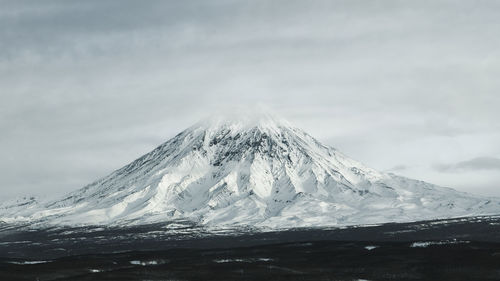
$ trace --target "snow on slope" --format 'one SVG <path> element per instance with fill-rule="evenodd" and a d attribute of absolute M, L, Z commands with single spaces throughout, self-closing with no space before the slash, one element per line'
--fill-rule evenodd
<path fill-rule="evenodd" d="M 427 219 L 500 213 L 500 200 L 484 198 L 374 170 L 348 158 L 338 151 L 322 144 L 304 132 L 272 117 L 266 116 L 253 120 L 244 119 L 233 121 L 214 119 L 194 125 L 140 158 L 107 176 L 61 199 L 29 208 L 3 208 L 0 212 L 0 221 L 10 222 L 23 221 L 40 221 L 52 224 L 138 224 L 179 219 L 187 219 L 211 226 L 247 225 L 258 227 L 281 228 L 304 226 L 329 226 L 411 221 Z"/>

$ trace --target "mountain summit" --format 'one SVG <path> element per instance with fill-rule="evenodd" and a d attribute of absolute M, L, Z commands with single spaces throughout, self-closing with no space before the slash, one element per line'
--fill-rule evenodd
<path fill-rule="evenodd" d="M 338 151 L 321 143 L 306 133 L 277 118 L 266 116 L 257 118 L 242 118 L 235 121 L 212 117 L 185 130 L 147 154 L 107 176 L 59 200 L 48 203 L 26 207 L 10 207 L 0 211 L 0 220 L 8 222 L 23 220 L 44 221 L 53 224 L 138 224 L 179 219 L 185 219 L 212 226 L 247 226 L 278 228 L 305 226 L 328 226 L 410 221 L 439 218 L 500 213 L 500 200 L 480 197 L 386 173 L 379 172 L 347 157 Z"/>

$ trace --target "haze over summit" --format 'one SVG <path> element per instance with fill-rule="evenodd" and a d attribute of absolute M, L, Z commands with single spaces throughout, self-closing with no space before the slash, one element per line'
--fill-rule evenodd
<path fill-rule="evenodd" d="M 4 1 L 0 19 L 0 99 L 0 159 L 2 198 L 31 194 L 59 195 L 79 188 L 135 159 L 206 116 L 223 108 L 264 104 L 323 142 L 372 167 L 477 194 L 499 196 L 500 175 L 497 163 L 500 158 L 499 96 L 500 40 L 496 34 L 500 25 L 498 2 L 421 1 L 403 4 L 398 1 L 253 1 L 249 3 L 241 1 L 179 2 L 151 1 L 146 5 L 131 1 L 52 1 L 46 2 Z"/>

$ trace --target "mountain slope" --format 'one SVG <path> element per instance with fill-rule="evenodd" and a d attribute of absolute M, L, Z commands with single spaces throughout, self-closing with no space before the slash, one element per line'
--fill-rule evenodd
<path fill-rule="evenodd" d="M 178 219 L 186 219 L 212 226 L 245 225 L 276 228 L 302 226 L 330 226 L 405 221 L 485 214 L 500 214 L 500 201 L 470 195 L 430 184 L 376 171 L 348 158 L 336 150 L 323 145 L 309 135 L 285 122 L 267 116 L 256 120 L 241 120 L 235 121 L 211 120 L 194 125 L 140 158 L 107 176 L 59 200 L 28 208 L 4 208 L 0 219 L 7 222 L 27 220 L 38 220 L 56 224 L 137 224 Z"/>

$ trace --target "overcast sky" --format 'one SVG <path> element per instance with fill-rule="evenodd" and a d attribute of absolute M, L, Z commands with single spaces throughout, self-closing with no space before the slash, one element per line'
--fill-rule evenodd
<path fill-rule="evenodd" d="M 77 189 L 139 157 L 206 115 L 229 108 L 264 105 L 325 143 L 374 168 L 478 194 L 500 196 L 500 1 L 367 1 L 293 1 L 289 0 L 241 1 L 218 0 L 206 1 L 49 1 L 0 1 L 0 199 L 27 194 L 41 195 L 63 193 Z"/>

